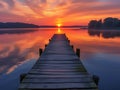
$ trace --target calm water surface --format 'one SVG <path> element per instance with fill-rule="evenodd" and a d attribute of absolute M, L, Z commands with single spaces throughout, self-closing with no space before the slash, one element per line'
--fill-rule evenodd
<path fill-rule="evenodd" d="M 74 48 L 80 48 L 81 50 L 81 59 L 86 68 L 91 75 L 97 75 L 100 77 L 99 88 L 101 90 L 120 90 L 120 31 L 107 31 L 109 30 L 105 31 L 104 30 L 100 31 L 93 31 L 78 29 L 62 29 L 58 28 L 60 29 L 0 29 L 0 90 L 17 90 L 19 83 L 19 75 L 22 73 L 27 73 L 31 68 L 34 64 L 38 58 L 38 48 L 44 48 L 44 45 L 48 43 L 48 40 L 52 37 L 54 33 L 66 33 L 66 34 L 69 38 L 74 46 Z"/>

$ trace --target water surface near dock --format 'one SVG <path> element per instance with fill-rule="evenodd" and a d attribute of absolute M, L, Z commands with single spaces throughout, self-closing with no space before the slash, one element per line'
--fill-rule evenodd
<path fill-rule="evenodd" d="M 19 76 L 21 73 L 25 73 L 29 71 L 36 61 L 39 55 L 38 54 L 38 49 L 39 47 L 44 48 L 44 45 L 48 43 L 49 39 L 53 34 L 58 32 L 59 30 L 59 33 L 66 33 L 66 34 L 71 41 L 72 45 L 74 45 L 74 47 L 81 48 L 81 58 L 84 65 L 90 74 L 94 74 L 99 76 L 100 77 L 99 88 L 101 90 L 119 90 L 120 88 L 119 84 L 120 82 L 120 77 L 119 79 L 120 73 L 120 69 L 119 71 L 120 65 L 120 31 L 93 31 L 84 30 L 76 29 L 34 29 L 36 31 L 29 31 L 32 30 L 32 29 L 28 29 L 27 28 L 28 32 L 20 30 L 14 29 L 15 31 L 12 30 L 12 33 L 7 31 L 7 32 L 0 29 L 1 32 L 2 30 L 2 33 L 0 33 L 0 86 L 1 90 L 17 90 L 19 83 Z"/>

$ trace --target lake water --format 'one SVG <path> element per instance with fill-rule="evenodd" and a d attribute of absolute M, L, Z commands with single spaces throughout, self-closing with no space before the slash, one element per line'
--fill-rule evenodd
<path fill-rule="evenodd" d="M 81 50 L 81 59 L 84 65 L 88 72 L 92 75 L 96 75 L 100 77 L 99 86 L 99 90 L 120 90 L 120 31 L 113 30 L 107 31 L 109 30 L 94 31 L 84 30 L 75 28 L 73 29 L 62 29 L 58 28 L 54 29 L 50 28 L 52 29 L 0 29 L 0 90 L 17 90 L 19 83 L 19 77 L 21 73 L 27 73 L 31 68 L 39 57 L 38 53 L 38 49 L 40 48 L 44 48 L 45 44 L 47 44 L 50 38 L 56 33 L 66 33 L 66 34 L 71 41 L 71 44 L 74 45 L 74 48 L 80 48 Z"/>

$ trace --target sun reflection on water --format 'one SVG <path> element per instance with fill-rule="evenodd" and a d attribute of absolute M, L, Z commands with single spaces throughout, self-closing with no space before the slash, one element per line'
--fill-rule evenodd
<path fill-rule="evenodd" d="M 61 34 L 62 33 L 61 28 L 58 28 L 57 33 L 57 34 Z"/>

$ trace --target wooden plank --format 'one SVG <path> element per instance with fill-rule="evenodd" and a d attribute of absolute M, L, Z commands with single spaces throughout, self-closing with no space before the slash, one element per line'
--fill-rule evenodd
<path fill-rule="evenodd" d="M 68 79 L 60 78 L 51 78 L 47 79 L 43 78 L 39 79 L 40 78 L 29 78 L 31 79 L 28 78 L 26 79 L 25 80 L 24 78 L 23 83 L 87 83 L 92 82 L 94 81 L 90 78 L 78 78 L 80 79 L 76 78 L 71 78 L 73 79 L 67 78 Z"/>
<path fill-rule="evenodd" d="M 39 84 L 34 83 L 36 84 L 30 83 L 25 83 L 27 84 L 22 83 L 20 87 L 21 88 L 34 89 L 74 89 L 75 88 L 80 89 L 84 89 L 82 88 L 87 89 L 96 89 L 97 88 L 95 84 L 93 83 L 62 83 L 48 84 L 43 84 L 45 83 L 41 84 L 37 83 Z"/>
<path fill-rule="evenodd" d="M 46 59 L 38 61 L 40 63 L 48 62 L 48 63 L 57 63 L 57 62 L 59 63 L 60 62 L 60 63 L 69 63 L 70 62 L 70 63 L 80 63 L 80 61 L 79 60 L 75 60 L 73 59 L 73 61 L 72 60 L 47 60 L 47 59 L 45 60 Z M 47 61 L 46 61 L 47 60 Z"/>
<path fill-rule="evenodd" d="M 79 62 L 71 61 L 72 62 L 68 61 L 62 61 L 64 62 L 58 61 L 41 61 L 36 63 L 41 64 L 72 64 L 70 65 L 77 63 L 79 64 Z M 80 62 L 80 64 L 81 64 L 81 63 Z"/>
<path fill-rule="evenodd" d="M 25 77 L 28 78 L 79 78 L 88 77 L 92 77 L 89 75 L 39 75 L 29 74 Z"/>
<path fill-rule="evenodd" d="M 62 61 L 64 62 L 58 61 L 41 61 L 36 63 L 41 64 L 71 64 L 78 63 L 80 62 L 70 61 L 72 62 L 68 61 Z"/>
<path fill-rule="evenodd" d="M 32 74 L 45 75 L 86 75 L 84 74 L 88 75 L 88 73 L 86 72 L 58 72 L 60 71 L 52 72 L 44 72 L 46 71 L 42 72 L 35 71 L 31 71 L 27 74 Z"/>
<path fill-rule="evenodd" d="M 58 69 L 83 69 L 83 67 L 82 66 L 76 67 L 78 66 L 69 67 L 71 66 L 67 67 L 69 66 L 58 67 L 60 66 L 35 66 L 31 69 L 55 69 L 53 70 Z"/>
<path fill-rule="evenodd" d="M 69 67 L 69 66 L 73 67 L 74 66 L 81 66 L 82 63 L 77 64 L 79 63 L 66 64 L 52 64 L 54 63 L 44 64 L 37 63 L 33 66 L 59 66 L 57 67 L 61 66 L 59 67 L 64 66 L 65 68 L 65 66 Z"/>
<path fill-rule="evenodd" d="M 79 58 L 75 55 L 56 55 L 52 54 L 54 55 L 44 55 L 39 58 L 41 59 L 45 59 L 50 60 L 51 59 L 52 60 L 56 59 L 59 60 L 63 60 L 61 59 L 65 60 L 74 59 L 72 60 L 78 59 L 79 61 Z"/>
<path fill-rule="evenodd" d="M 42 67 L 38 68 L 39 67 L 35 68 L 32 68 L 32 70 L 38 71 L 43 70 L 47 71 L 48 70 L 61 71 L 86 71 L 85 68 L 81 67 L 55 67 L 57 68 L 53 67 Z"/>
<path fill-rule="evenodd" d="M 79 69 L 77 70 L 64 70 L 60 69 L 62 70 L 58 69 L 60 70 L 48 69 L 43 69 L 45 70 L 41 69 L 37 70 L 33 69 L 30 70 L 32 71 L 36 71 L 40 72 L 44 71 L 49 72 L 47 71 L 52 72 L 57 72 L 55 71 L 64 72 L 86 72 L 86 70 L 84 68 L 80 70 Z"/>

